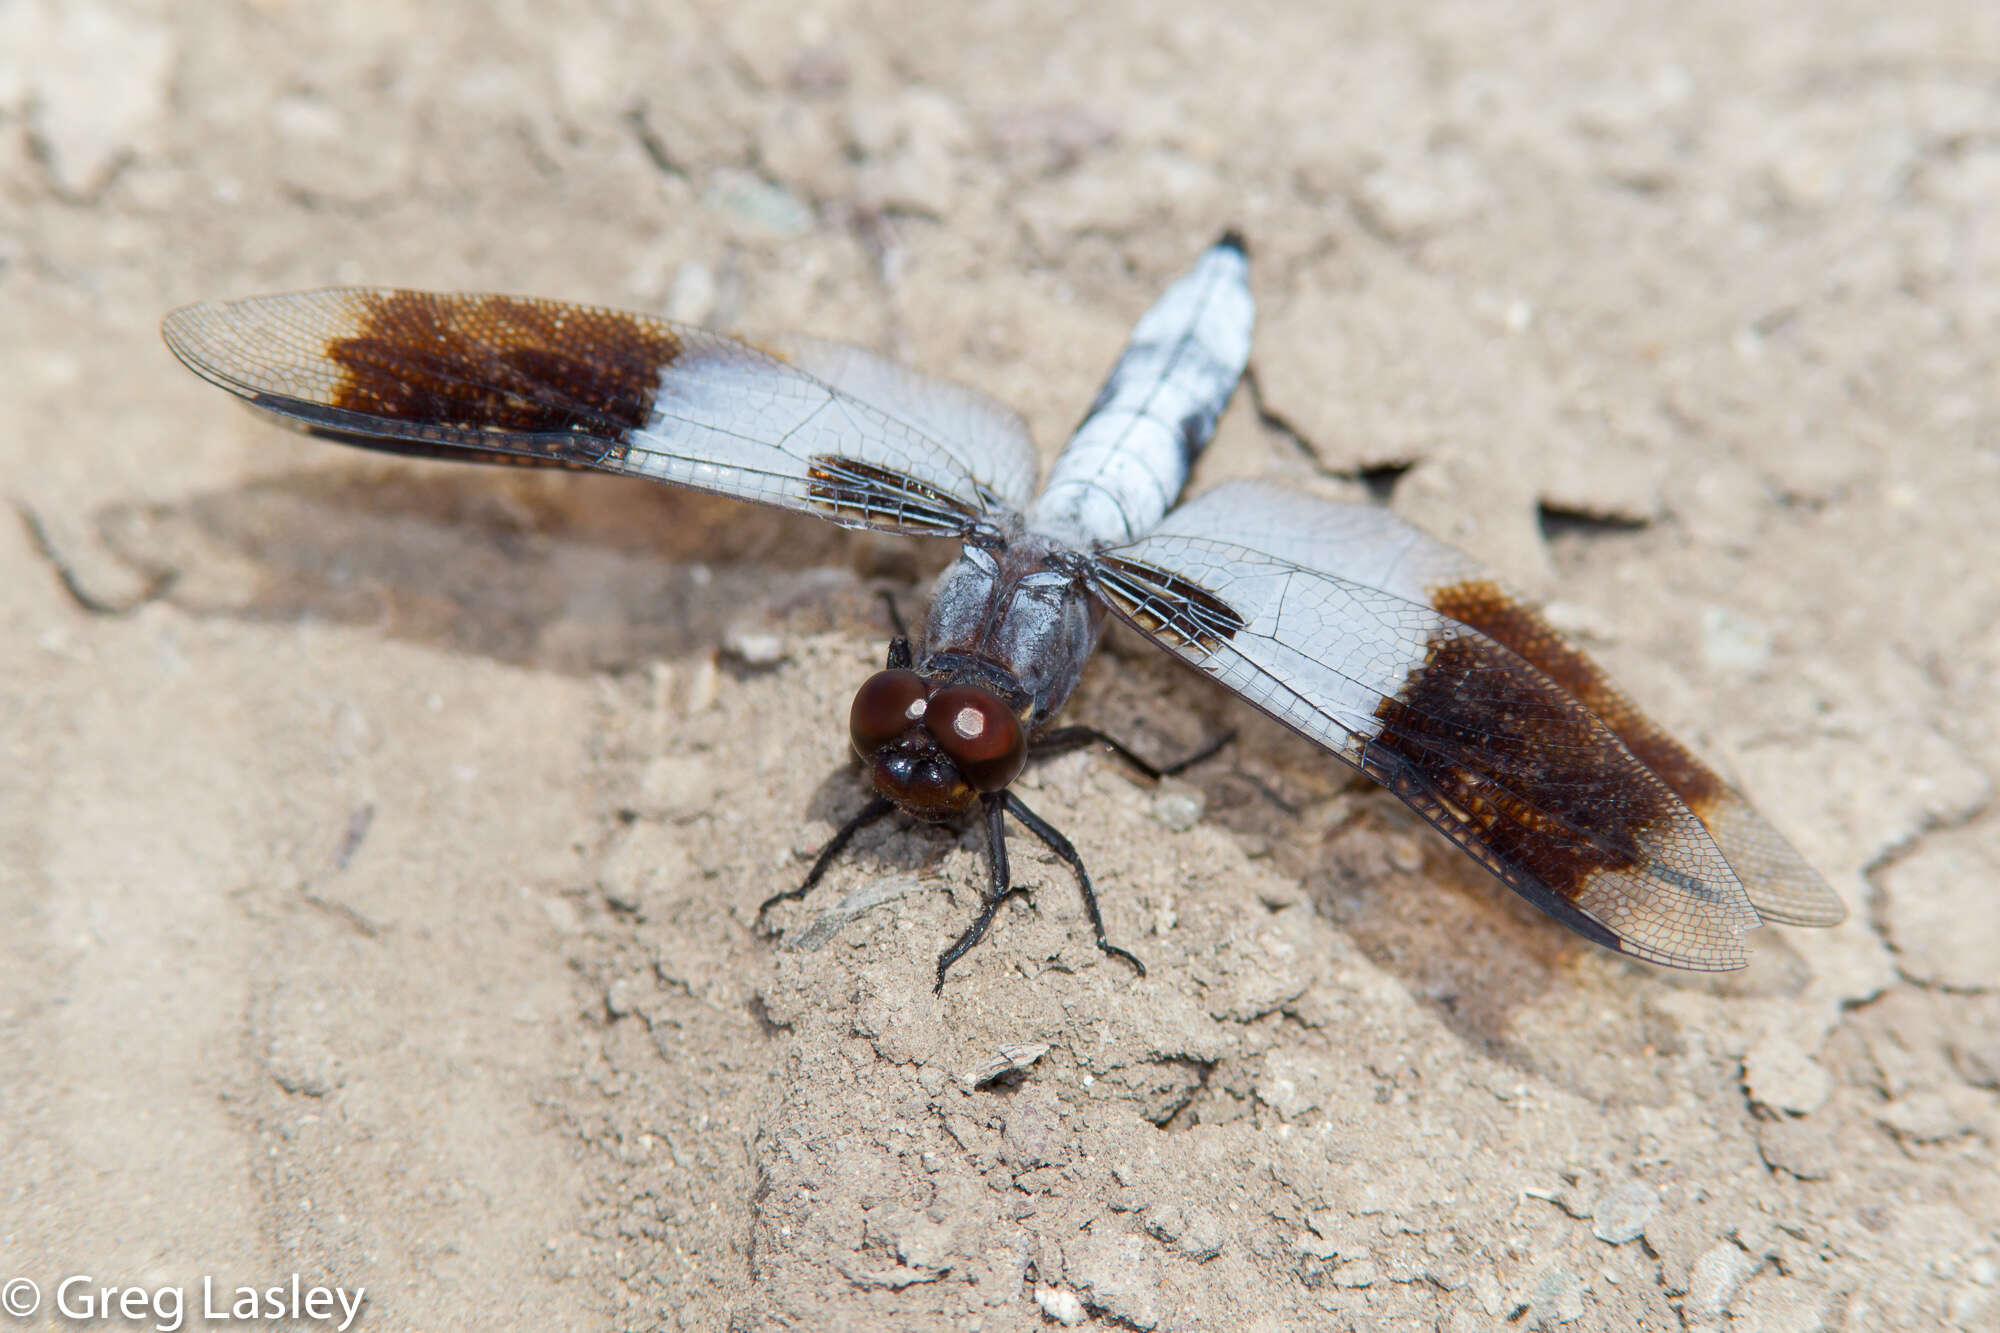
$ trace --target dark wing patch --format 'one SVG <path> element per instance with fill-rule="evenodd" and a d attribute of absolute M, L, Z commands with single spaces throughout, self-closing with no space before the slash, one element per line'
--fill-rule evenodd
<path fill-rule="evenodd" d="M 1361 766 L 1516 891 L 1587 937 L 1633 955 L 1686 967 L 1735 967 L 1744 961 L 1734 936 L 1755 923 L 1732 876 L 1720 875 L 1695 820 L 1667 784 L 1628 754 L 1611 733 L 1533 666 L 1481 633 L 1446 623 L 1433 631 L 1425 661 L 1375 710 L 1382 729 L 1363 749 Z M 1634 938 L 1675 941 L 1668 951 Z M 1662 881 L 1679 890 L 1670 896 L 1657 890 Z"/>
<path fill-rule="evenodd" d="M 660 393 L 661 372 L 681 354 L 682 342 L 667 325 L 614 311 L 504 296 L 397 291 L 359 294 L 355 333 L 327 342 L 325 358 L 345 372 L 330 396 L 333 407 L 376 417 L 463 429 L 535 434 L 577 432 L 616 439 L 645 425 Z"/>
<path fill-rule="evenodd" d="M 660 395 L 662 373 L 684 353 L 683 338 L 673 326 L 623 312 L 520 297 L 373 289 L 332 289 L 236 303 L 192 306 L 170 313 L 162 328 L 170 350 L 194 371 L 280 420 L 315 436 L 385 452 L 450 460 L 594 468 L 617 466 L 631 434 L 645 425 Z"/>
<path fill-rule="evenodd" d="M 1802 857 L 1713 771 L 1647 717 L 1610 680 L 1597 665 L 1567 641 L 1539 615 L 1492 581 L 1477 578 L 1434 589 L 1431 602 L 1441 614 L 1483 633 L 1535 667 L 1584 705 L 1709 828 L 1761 916 L 1787 925 L 1830 926 L 1845 918 L 1846 907 Z"/>

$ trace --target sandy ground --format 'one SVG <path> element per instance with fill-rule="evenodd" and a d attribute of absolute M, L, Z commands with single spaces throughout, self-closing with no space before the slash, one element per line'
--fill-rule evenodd
<path fill-rule="evenodd" d="M 169 1292 L 302 1281 L 366 1289 L 365 1329 L 1495 1329 L 2000 1329 L 2000 821 L 2000 580 L 2000 9 L 1987 0 L 1830 4 L 1051 5 L 202 3 L 0 0 L 0 449 L 13 516 L 0 516 L 0 1274 L 41 1284 L 43 1329 L 62 1277 Z M 1113 932 L 1151 965 L 1144 981 L 1095 952 L 1065 869 L 1017 842 L 1017 873 L 1034 886 L 933 998 L 930 961 L 966 918 L 983 875 L 972 837 L 883 824 L 782 925 L 798 948 L 757 937 L 753 910 L 863 798 L 841 736 L 848 693 L 882 652 L 881 587 L 913 608 L 946 554 L 608 479 L 388 464 L 272 431 L 172 364 L 155 326 L 180 301 L 353 280 L 563 295 L 747 330 L 799 328 L 863 342 L 1013 400 L 1052 451 L 1151 296 L 1226 224 L 1250 235 L 1262 315 L 1252 372 L 1200 478 L 1264 474 L 1389 504 L 1487 558 L 1586 642 L 1651 710 L 1741 781 L 1855 908 L 1836 931 L 1761 931 L 1750 970 L 1705 980 L 1618 961 L 1537 918 L 1383 797 L 1126 636 L 1111 641 L 1071 712 L 1164 757 L 1237 726 L 1226 754 L 1159 792 L 1099 754 L 1069 756 L 1024 779 L 1094 868 Z"/>

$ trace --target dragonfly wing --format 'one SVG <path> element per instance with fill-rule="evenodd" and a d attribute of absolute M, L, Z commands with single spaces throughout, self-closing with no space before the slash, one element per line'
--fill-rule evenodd
<path fill-rule="evenodd" d="M 1023 501 L 1022 440 L 1013 439 L 988 416 L 959 412 L 979 429 L 963 437 L 948 434 L 950 414 L 893 401 L 896 388 L 937 381 L 856 374 L 850 387 L 827 381 L 773 350 L 646 316 L 560 302 L 491 295 L 338 288 L 194 305 L 172 312 L 162 324 L 168 347 L 193 371 L 288 424 L 314 434 L 392 452 L 469 460 L 587 468 L 638 476 L 819 515 L 844 525 L 952 537 L 1017 512 Z"/>
<path fill-rule="evenodd" d="M 1167 649 L 1387 786 L 1516 891 L 1591 939 L 1649 961 L 1698 970 L 1728 969 L 1746 962 L 1740 936 L 1764 917 L 1802 924 L 1831 924 L 1845 911 L 1817 875 L 1735 792 L 1638 712 L 1585 657 L 1460 553 L 1375 507 L 1325 503 L 1263 483 L 1236 483 L 1210 492 L 1175 511 L 1145 539 L 1099 553 L 1091 572 L 1097 591 L 1115 611 Z"/>
<path fill-rule="evenodd" d="M 926 374 L 856 345 L 793 334 L 760 340 L 760 345 L 791 365 L 843 393 L 904 420 L 930 439 L 950 441 L 977 477 L 1010 509 L 1024 512 L 1033 500 L 1040 461 L 1027 425 L 1011 407 L 973 388 Z"/>

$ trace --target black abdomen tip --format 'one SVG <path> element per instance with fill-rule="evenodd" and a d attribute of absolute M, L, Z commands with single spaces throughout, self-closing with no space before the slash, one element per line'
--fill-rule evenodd
<path fill-rule="evenodd" d="M 1247 256 L 1247 244 L 1241 232 L 1232 227 L 1224 232 L 1217 240 L 1216 245 L 1229 248 Z"/>

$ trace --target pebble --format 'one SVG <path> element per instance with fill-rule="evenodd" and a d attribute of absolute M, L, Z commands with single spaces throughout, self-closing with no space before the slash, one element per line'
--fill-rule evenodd
<path fill-rule="evenodd" d="M 814 228 L 815 218 L 811 208 L 785 188 L 740 168 L 721 168 L 715 171 L 703 196 L 703 204 L 711 210 L 749 224 L 754 229 L 779 239 L 803 236 Z"/>
<path fill-rule="evenodd" d="M 1737 1246 L 1725 1243 L 1716 1245 L 1704 1252 L 1692 1266 L 1684 1309 L 1689 1319 L 1710 1322 L 1718 1320 L 1728 1312 L 1730 1303 L 1741 1285 L 1758 1267 L 1758 1262 Z"/>
<path fill-rule="evenodd" d="M 1067 1243 L 1064 1248 L 1065 1272 L 1078 1289 L 1089 1293 L 1092 1303 L 1110 1318 L 1142 1331 L 1156 1328 L 1162 1316 L 1161 1294 L 1152 1271 L 1147 1241 L 1137 1235 L 1125 1234 L 1108 1236 L 1086 1235 Z"/>
<path fill-rule="evenodd" d="M 1743 1085 L 1753 1102 L 1776 1111 L 1798 1115 L 1808 1115 L 1824 1106 L 1832 1094 L 1832 1076 L 1795 1041 L 1783 1034 L 1773 1033 L 1764 1036 L 1751 1047 L 1744 1060 Z"/>
<path fill-rule="evenodd" d="M 1044 1315 L 1064 1327 L 1074 1327 L 1080 1325 L 1086 1317 L 1085 1305 L 1076 1294 L 1066 1289 L 1046 1286 L 1037 1289 L 1036 1300 Z"/>
<path fill-rule="evenodd" d="M 1613 1245 L 1622 1245 L 1643 1235 L 1646 1224 L 1659 1209 L 1660 1197 L 1651 1186 L 1641 1181 L 1629 1181 L 1600 1196 L 1592 1206 L 1593 1234 L 1600 1240 Z"/>
<path fill-rule="evenodd" d="M 71 199 L 88 199 L 104 187 L 123 160 L 137 151 L 150 128 L 164 121 L 175 54 L 171 29 L 122 5 L 105 5 L 86 0 L 67 0 L 44 7 L 22 7 L 26 28 L 19 51 L 34 53 L 22 66 L 22 74 L 35 88 L 29 102 L 32 128 L 57 189 Z"/>
<path fill-rule="evenodd" d="M 2000 990 L 2000 914 L 1991 910 L 1992 885 L 2000 878 L 2000 862 L 1976 830 L 1956 830 L 1931 834 L 1908 856 L 1882 873 L 1883 921 L 1896 950 L 1898 967 L 1915 981 L 1965 990 Z"/>
<path fill-rule="evenodd" d="M 1711 666 L 1753 675 L 1763 670 L 1769 662 L 1773 645 L 1773 631 L 1764 623 L 1727 607 L 1712 605 L 1704 608 L 1701 625 L 1701 650 L 1704 658 Z"/>
<path fill-rule="evenodd" d="M 982 1063 L 963 1075 L 961 1080 L 967 1089 L 977 1089 L 1010 1073 L 1027 1071 L 1051 1049 L 1048 1043 L 1031 1042 L 1027 1043 L 1010 1043 L 1001 1046 L 993 1058 Z"/>
<path fill-rule="evenodd" d="M 1153 797 L 1151 813 L 1154 820 L 1172 832 L 1186 832 L 1199 823 L 1205 811 L 1205 799 L 1201 791 L 1189 784 L 1166 779 L 1160 784 Z"/>
<path fill-rule="evenodd" d="M 604 1000 L 607 1013 L 614 1017 L 623 1017 L 635 1012 L 643 995 L 642 987 L 631 977 L 621 977 L 609 983 L 605 989 Z"/>
<path fill-rule="evenodd" d="M 1059 1160 L 1060 1120 L 1051 1095 L 1030 1084 L 1025 1086 L 1012 1098 L 1002 1130 L 1001 1158 L 1018 1171 L 1052 1164 Z"/>
<path fill-rule="evenodd" d="M 1758 1120 L 1756 1128 L 1760 1155 L 1771 1168 L 1783 1171 L 1801 1180 L 1827 1179 L 1838 1159 L 1833 1126 L 1827 1123 L 1827 1117 L 1806 1120 L 1785 1116 Z"/>
<path fill-rule="evenodd" d="M 266 1047 L 264 1063 L 273 1080 L 287 1093 L 318 1098 L 325 1097 L 343 1085 L 344 1075 L 340 1062 L 330 1049 L 317 1040 L 292 1034 L 279 1034 L 271 1038 Z"/>
<path fill-rule="evenodd" d="M 1585 1287 L 1581 1278 L 1559 1267 L 1552 1267 L 1543 1273 L 1528 1296 L 1528 1302 L 1534 1314 L 1536 1328 L 1547 1328 L 1575 1322 L 1583 1315 Z"/>
<path fill-rule="evenodd" d="M 1954 1065 L 1962 1078 L 1971 1085 L 2000 1092 L 2000 1030 L 1990 1029 L 1958 1033 L 1949 1043 Z"/>
<path fill-rule="evenodd" d="M 1903 1139 L 1919 1143 L 1939 1142 L 1970 1132 L 1974 1126 L 1952 1099 L 1941 1092 L 1912 1092 L 1874 1109 L 1875 1118 Z"/>
<path fill-rule="evenodd" d="M 1201 1207 L 1184 1207 L 1178 1203 L 1165 1203 L 1148 1210 L 1143 1221 L 1146 1231 L 1157 1239 L 1176 1248 L 1183 1254 L 1197 1262 L 1204 1262 L 1219 1255 L 1227 1239 L 1225 1227 L 1217 1214 Z"/>
<path fill-rule="evenodd" d="M 746 666 L 754 668 L 767 668 L 783 661 L 786 655 L 785 641 L 779 634 L 739 623 L 725 629 L 722 642 L 725 651 Z"/>

